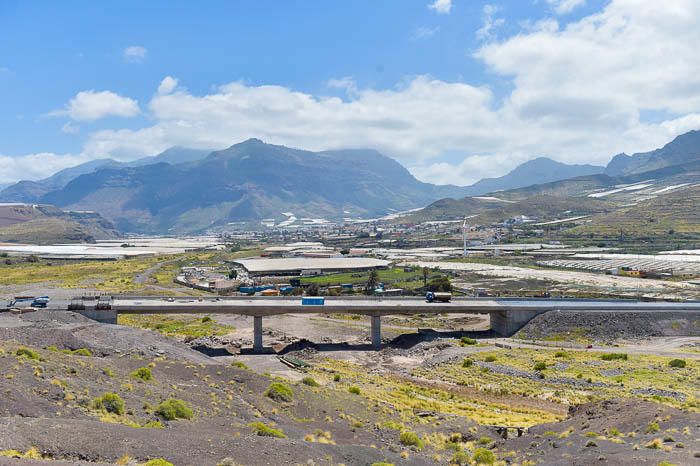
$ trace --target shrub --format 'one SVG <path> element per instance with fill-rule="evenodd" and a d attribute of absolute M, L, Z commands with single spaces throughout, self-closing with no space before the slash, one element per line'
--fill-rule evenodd
<path fill-rule="evenodd" d="M 153 377 L 150 368 L 146 367 L 142 367 L 137 369 L 130 374 L 132 378 L 141 379 L 139 380 L 145 381 L 149 381 L 153 379 Z"/>
<path fill-rule="evenodd" d="M 258 436 L 264 436 L 278 438 L 286 438 L 287 436 L 280 430 L 272 428 L 261 422 L 257 422 L 250 424 L 250 427 L 254 429 Z"/>
<path fill-rule="evenodd" d="M 212 321 L 211 317 L 207 316 L 206 316 L 202 318 L 201 321 L 203 323 L 211 322 Z"/>
<path fill-rule="evenodd" d="M 475 450 L 473 456 L 473 461 L 478 465 L 491 465 L 495 463 L 496 459 L 495 454 L 489 450 L 485 448 L 480 447 Z"/>
<path fill-rule="evenodd" d="M 107 376 L 109 377 L 113 377 L 116 375 L 114 371 L 111 368 L 107 367 L 102 369 L 102 373 Z"/>
<path fill-rule="evenodd" d="M 174 466 L 173 463 L 169 462 L 162 458 L 156 458 L 158 459 L 153 459 L 148 461 L 145 463 L 143 463 L 143 466 Z"/>
<path fill-rule="evenodd" d="M 402 445 L 407 446 L 413 446 L 420 450 L 424 447 L 424 443 L 418 436 L 418 435 L 413 432 L 409 431 L 405 431 L 400 434 L 399 440 Z"/>
<path fill-rule="evenodd" d="M 462 367 L 466 368 L 469 367 L 471 367 L 473 364 L 473 360 L 470 358 L 466 358 L 463 360 Z"/>
<path fill-rule="evenodd" d="M 490 437 L 486 436 L 482 436 L 482 437 L 478 439 L 477 443 L 480 445 L 486 445 L 490 444 L 493 440 Z"/>
<path fill-rule="evenodd" d="M 167 420 L 186 419 L 191 419 L 193 416 L 193 411 L 188 407 L 184 401 L 177 399 L 171 398 L 159 404 L 155 411 L 156 414 Z"/>
<path fill-rule="evenodd" d="M 686 366 L 686 361 L 682 359 L 673 359 L 667 364 L 671 367 L 676 368 L 685 368 Z"/>
<path fill-rule="evenodd" d="M 600 356 L 601 359 L 606 361 L 621 360 L 628 360 L 628 355 L 625 353 L 607 353 Z"/>
<path fill-rule="evenodd" d="M 54 352 L 58 352 L 59 351 L 57 347 L 53 345 L 50 345 L 46 347 L 46 350 Z"/>
<path fill-rule="evenodd" d="M 568 353 L 566 351 L 560 350 L 556 352 L 555 355 L 556 358 L 564 358 L 568 357 Z"/>
<path fill-rule="evenodd" d="M 462 345 L 476 345 L 478 340 L 464 336 L 462 337 L 461 337 L 460 341 Z"/>
<path fill-rule="evenodd" d="M 17 349 L 15 354 L 17 355 L 15 356 L 25 357 L 29 359 L 36 360 L 40 360 L 40 355 L 35 351 L 25 347 L 20 347 L 22 348 Z"/>
<path fill-rule="evenodd" d="M 94 399 L 92 403 L 93 408 L 101 410 L 118 415 L 124 414 L 125 408 L 125 404 L 119 395 L 115 393 L 110 392 L 104 394 L 100 397 Z"/>
<path fill-rule="evenodd" d="M 360 388 L 356 386 L 350 386 L 348 390 L 348 392 L 355 395 L 359 395 L 361 392 Z"/>
<path fill-rule="evenodd" d="M 287 385 L 282 383 L 276 382 L 272 382 L 264 393 L 264 397 L 265 396 L 275 401 L 291 402 L 293 399 L 293 392 L 291 388 Z"/>
<path fill-rule="evenodd" d="M 371 466 L 394 466 L 394 463 L 382 462 L 375 462 L 374 464 L 373 462 Z"/>
<path fill-rule="evenodd" d="M 234 367 L 236 367 L 242 369 L 248 369 L 248 367 L 244 362 L 240 361 L 235 361 L 230 364 Z"/>
<path fill-rule="evenodd" d="M 660 427 L 658 423 L 656 422 L 652 422 L 646 427 L 645 432 L 648 433 L 656 433 L 660 431 Z"/>
<path fill-rule="evenodd" d="M 451 459 L 451 463 L 460 466 L 469 466 L 471 463 L 471 459 L 468 453 L 467 453 L 462 450 L 458 450 L 460 451 L 455 452 Z"/>
<path fill-rule="evenodd" d="M 537 362 L 534 366 L 534 370 L 537 371 L 541 371 L 547 369 L 547 364 L 544 362 Z"/>
<path fill-rule="evenodd" d="M 314 378 L 310 377 L 305 377 L 302 379 L 302 383 L 305 385 L 314 387 L 318 387 L 320 385 L 319 384 Z"/>
<path fill-rule="evenodd" d="M 88 356 L 86 357 L 92 356 L 92 352 L 87 348 L 81 348 L 71 351 L 71 354 L 73 354 L 81 356 Z"/>
<path fill-rule="evenodd" d="M 485 357 L 485 361 L 488 362 L 495 362 L 497 359 L 495 355 L 489 355 Z"/>
<path fill-rule="evenodd" d="M 340 374 L 334 374 L 333 379 L 334 382 L 338 382 L 342 379 L 341 378 Z"/>

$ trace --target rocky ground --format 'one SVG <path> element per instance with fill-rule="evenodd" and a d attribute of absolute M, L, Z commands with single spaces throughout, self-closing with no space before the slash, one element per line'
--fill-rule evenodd
<path fill-rule="evenodd" d="M 566 407 L 545 399 L 512 394 L 498 394 L 415 375 L 414 370 L 433 371 L 493 349 L 483 319 L 464 321 L 457 317 L 396 318 L 387 322 L 385 348 L 377 353 L 366 348 L 368 322 L 321 315 L 308 317 L 287 316 L 265 319 L 266 343 L 284 354 L 312 362 L 318 367 L 306 374 L 282 365 L 275 354 L 259 355 L 240 353 L 240 344 L 247 341 L 252 323 L 241 317 L 221 317 L 221 322 L 237 328 L 225 337 L 192 339 L 186 344 L 153 331 L 96 323 L 73 313 L 40 311 L 21 315 L 0 314 L 0 464 L 46 464 L 30 457 L 38 455 L 59 464 L 136 464 L 162 457 L 176 465 L 214 465 L 229 457 L 242 465 L 323 464 L 370 465 L 382 461 L 395 464 L 459 464 L 458 449 L 471 459 L 479 447 L 493 453 L 501 464 L 606 464 L 691 464 L 700 452 L 700 415 L 650 401 L 624 399 L 580 405 L 561 422 L 533 427 L 520 438 L 500 439 L 501 432 L 441 408 L 444 404 L 419 403 L 410 409 L 410 397 L 420 400 L 435 390 L 455 397 L 455 402 L 496 407 L 505 405 L 519 413 L 541 410 L 561 419 L 567 416 Z M 192 419 L 167 420 L 157 412 L 158 404 L 172 398 L 183 400 L 193 411 Z M 277 401 L 262 395 L 277 376 L 294 391 L 291 402 Z M 117 415 L 96 407 L 94 400 L 106 393 L 117 393 L 125 404 L 124 412 Z M 284 433 L 285 439 L 258 435 L 251 425 L 259 421 Z M 424 440 L 423 449 L 400 442 L 401 430 L 415 432 Z M 410 396 L 400 405 L 383 396 L 382 390 L 405 390 Z M 366 374 L 368 379 L 350 379 L 346 372 L 338 372 L 346 363 Z M 473 367 L 498 375 L 501 365 L 478 360 Z M 458 336 L 469 335 L 479 338 L 477 345 L 459 345 Z M 150 381 L 134 377 L 134 371 L 146 367 L 153 373 Z M 317 387 L 304 384 L 300 379 L 312 375 L 321 384 Z M 16 353 L 24 346 L 36 352 L 36 358 Z M 438 330 L 408 331 L 429 324 Z M 521 371 L 523 380 L 533 379 L 532 371 Z M 357 380 L 361 394 L 348 392 Z M 233 366 L 232 361 L 247 363 L 250 369 Z M 393 387 L 379 385 L 379 381 L 392 379 Z M 584 382 L 571 379 L 574 388 Z M 83 354 L 67 352 L 84 348 Z M 648 429 L 656 421 L 658 429 Z"/>
<path fill-rule="evenodd" d="M 667 312 L 662 314 L 649 312 L 592 312 L 552 311 L 537 316 L 518 332 L 517 337 L 523 339 L 536 339 L 565 340 L 578 339 L 609 343 L 621 340 L 638 340 L 652 337 L 669 336 L 700 336 L 700 312 Z"/>

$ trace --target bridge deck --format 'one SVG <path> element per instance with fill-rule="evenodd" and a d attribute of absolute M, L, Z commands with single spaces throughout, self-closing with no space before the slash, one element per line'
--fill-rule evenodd
<path fill-rule="evenodd" d="M 228 313 L 259 316 L 293 313 L 353 313 L 371 315 L 407 314 L 420 313 L 489 313 L 501 311 L 512 312 L 522 312 L 560 310 L 593 311 L 700 311 L 700 302 L 649 302 L 614 300 L 507 299 L 458 298 L 446 303 L 429 303 L 421 298 L 326 298 L 324 305 L 303 305 L 300 298 L 241 298 L 204 299 L 180 298 L 167 299 L 163 298 L 116 298 L 111 301 L 111 308 L 117 312 L 130 313 Z"/>

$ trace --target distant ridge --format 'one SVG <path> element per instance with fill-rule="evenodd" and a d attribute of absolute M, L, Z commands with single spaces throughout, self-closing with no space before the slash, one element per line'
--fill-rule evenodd
<path fill-rule="evenodd" d="M 75 178 L 65 186 L 40 196 L 40 201 L 71 209 L 97 211 L 114 221 L 121 231 L 151 233 L 174 232 L 199 232 L 222 227 L 231 222 L 257 222 L 263 218 L 283 218 L 282 212 L 294 212 L 298 218 L 306 217 L 339 220 L 346 216 L 362 217 L 381 216 L 390 211 L 406 210 L 424 206 L 441 197 L 462 197 L 465 193 L 464 188 L 453 186 L 438 186 L 418 181 L 398 162 L 374 150 L 358 149 L 313 152 L 265 143 L 257 139 L 250 139 L 224 150 L 213 152 L 203 159 L 179 164 L 154 163 L 142 166 L 109 167 Z"/>

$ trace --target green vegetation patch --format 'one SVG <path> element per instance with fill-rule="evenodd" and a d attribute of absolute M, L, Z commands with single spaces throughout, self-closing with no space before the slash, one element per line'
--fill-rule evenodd
<path fill-rule="evenodd" d="M 686 366 L 686 361 L 682 359 L 673 359 L 668 363 L 669 367 L 676 368 L 685 368 Z"/>
<path fill-rule="evenodd" d="M 170 462 L 162 458 L 155 458 L 157 459 L 152 459 L 143 464 L 143 466 L 175 466 Z"/>
<path fill-rule="evenodd" d="M 307 376 L 302 379 L 302 383 L 305 385 L 314 387 L 318 387 L 320 385 L 319 384 L 314 378 L 310 377 Z"/>
<path fill-rule="evenodd" d="M 628 360 L 628 355 L 625 353 L 605 353 L 600 356 L 600 360 L 601 359 L 605 361 L 624 360 Z"/>
<path fill-rule="evenodd" d="M 132 372 L 130 375 L 133 378 L 138 379 L 144 381 L 151 381 L 153 378 L 150 368 L 146 367 L 140 367 Z"/>
<path fill-rule="evenodd" d="M 287 385 L 283 383 L 277 382 L 272 382 L 264 393 L 264 397 L 265 396 L 275 401 L 282 402 L 292 402 L 294 395 L 292 389 Z"/>
<path fill-rule="evenodd" d="M 151 315 L 121 314 L 118 317 L 118 324 L 157 331 L 167 336 L 173 336 L 197 338 L 207 336 L 220 336 L 225 335 L 236 329 L 232 326 L 217 323 L 213 318 L 206 321 L 200 318 L 188 316 Z"/>
<path fill-rule="evenodd" d="M 16 350 L 15 355 L 19 357 L 24 357 L 28 359 L 35 360 L 40 360 L 41 358 L 38 352 L 35 351 L 31 349 L 25 347 L 21 347 Z"/>
<path fill-rule="evenodd" d="M 191 419 L 193 416 L 193 412 L 184 401 L 175 398 L 171 398 L 159 404 L 155 411 L 155 413 L 166 420 L 187 419 Z"/>
<path fill-rule="evenodd" d="M 412 446 L 419 450 L 423 449 L 425 445 L 423 441 L 418 437 L 418 435 L 413 432 L 409 431 L 405 431 L 400 433 L 399 439 L 400 443 L 405 446 Z"/>
<path fill-rule="evenodd" d="M 121 397 L 118 394 L 109 392 L 104 394 L 103 395 L 92 400 L 91 407 L 97 410 L 102 410 L 108 413 L 119 415 L 123 415 L 125 411 L 125 404 Z"/>
<path fill-rule="evenodd" d="M 287 438 L 286 434 L 282 431 L 278 429 L 275 429 L 261 422 L 255 422 L 250 424 L 250 427 L 255 431 L 258 436 L 264 436 L 278 438 Z"/>

